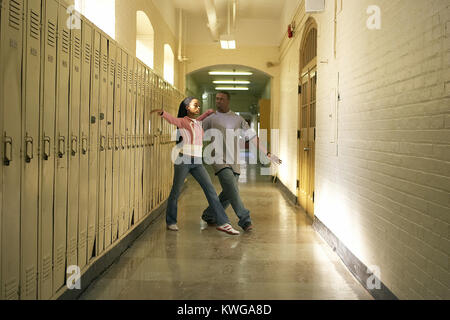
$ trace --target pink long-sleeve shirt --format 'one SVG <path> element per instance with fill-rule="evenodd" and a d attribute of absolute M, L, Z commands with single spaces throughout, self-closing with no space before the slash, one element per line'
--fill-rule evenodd
<path fill-rule="evenodd" d="M 206 118 L 214 112 L 213 110 L 209 110 L 203 114 L 196 119 L 192 119 L 188 117 L 181 118 L 177 118 L 168 113 L 164 111 L 161 116 L 170 123 L 177 126 L 183 139 L 183 145 L 182 150 L 183 154 L 198 157 L 202 157 L 203 135 L 203 130 L 201 121 Z"/>

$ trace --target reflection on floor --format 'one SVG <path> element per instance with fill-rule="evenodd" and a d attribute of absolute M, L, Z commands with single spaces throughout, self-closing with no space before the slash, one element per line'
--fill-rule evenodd
<path fill-rule="evenodd" d="M 246 300 L 287 299 L 373 299 L 349 272 L 337 256 L 312 228 L 310 219 L 300 210 L 288 202 L 267 176 L 260 176 L 260 167 L 251 165 L 246 168 L 240 183 L 241 195 L 245 205 L 251 212 L 254 230 L 237 236 L 230 236 L 202 224 L 200 216 L 207 203 L 200 187 L 191 177 L 188 181 L 188 187 L 179 199 L 179 232 L 166 231 L 164 217 L 159 219 L 147 229 L 141 237 L 98 279 L 86 290 L 80 299 L 151 299 L 166 300 L 175 299 L 188 300 L 205 299 Z M 242 231 L 237 225 L 237 218 L 232 208 L 228 208 L 227 213 L 234 227 Z M 217 192 L 222 191 L 216 177 L 211 175 Z"/>

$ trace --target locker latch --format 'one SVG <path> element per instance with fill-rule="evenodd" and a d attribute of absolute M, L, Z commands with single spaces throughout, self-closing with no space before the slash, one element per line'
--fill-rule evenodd
<path fill-rule="evenodd" d="M 78 151 L 78 141 L 77 137 L 72 137 L 71 144 L 71 154 L 72 156 L 76 156 L 76 154 Z"/>
<path fill-rule="evenodd" d="M 99 115 L 100 120 L 104 120 L 105 116 L 104 117 L 104 113 L 100 113 L 100 117 Z"/>
<path fill-rule="evenodd" d="M 84 156 L 87 152 L 87 137 L 82 137 L 82 153 Z"/>
<path fill-rule="evenodd" d="M 96 117 L 95 116 L 91 116 L 91 124 L 97 123 L 96 122 Z"/>
<path fill-rule="evenodd" d="M 100 138 L 100 151 L 105 151 L 105 146 L 104 142 L 106 139 L 106 137 L 102 135 Z"/>
<path fill-rule="evenodd" d="M 63 137 L 59 137 L 58 142 L 58 156 L 59 158 L 63 158 L 63 157 L 65 153 L 65 137 L 61 136 Z"/>
<path fill-rule="evenodd" d="M 30 163 L 33 158 L 33 138 L 28 136 L 26 137 L 25 138 L 25 161 L 28 163 Z M 31 153 L 29 147 L 31 144 Z"/>
<path fill-rule="evenodd" d="M 47 161 L 48 159 L 49 161 L 50 153 L 50 137 L 45 136 L 43 139 L 44 146 L 43 147 L 43 159 Z M 48 149 L 47 147 L 48 145 Z"/>
<path fill-rule="evenodd" d="M 5 166 L 9 166 L 11 161 L 12 161 L 12 138 L 10 137 L 5 136 L 4 139 L 4 164 Z"/>

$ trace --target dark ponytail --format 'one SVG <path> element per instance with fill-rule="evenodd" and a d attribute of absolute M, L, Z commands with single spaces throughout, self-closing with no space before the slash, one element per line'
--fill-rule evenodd
<path fill-rule="evenodd" d="M 187 116 L 188 115 L 187 111 L 186 107 L 187 108 L 192 100 L 196 98 L 193 97 L 188 97 L 184 99 L 180 104 L 177 117 L 179 118 L 183 118 Z M 183 139 L 178 130 L 177 131 L 177 144 L 181 143 Z"/>

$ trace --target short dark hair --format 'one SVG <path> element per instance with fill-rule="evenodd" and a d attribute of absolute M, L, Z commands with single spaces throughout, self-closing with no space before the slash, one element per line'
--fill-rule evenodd
<path fill-rule="evenodd" d="M 228 100 L 231 100 L 231 96 L 229 92 L 227 91 L 220 91 L 216 94 L 225 94 L 227 96 Z"/>

